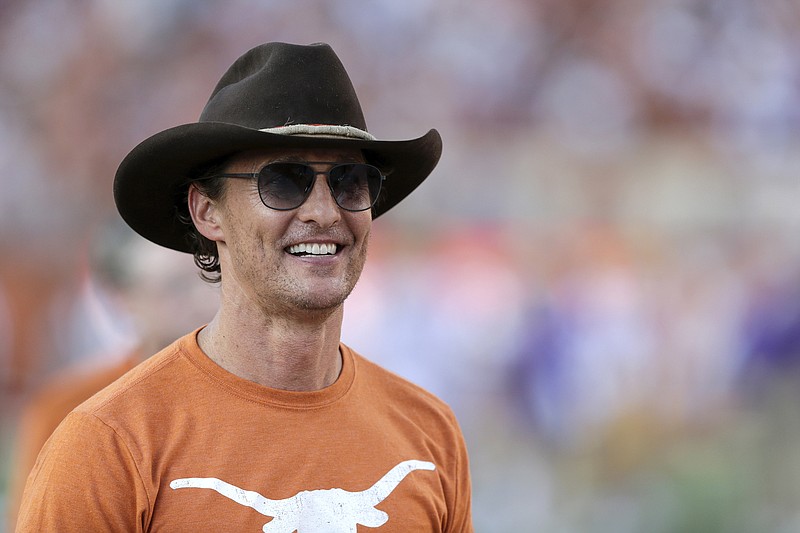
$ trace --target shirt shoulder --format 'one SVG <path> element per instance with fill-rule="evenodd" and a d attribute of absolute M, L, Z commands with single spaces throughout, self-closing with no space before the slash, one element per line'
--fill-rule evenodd
<path fill-rule="evenodd" d="M 375 405 L 383 405 L 387 409 L 402 412 L 404 417 L 419 419 L 421 423 L 426 422 L 433 423 L 431 427 L 446 428 L 451 432 L 460 433 L 455 414 L 447 403 L 431 392 L 401 376 L 367 359 L 356 352 L 348 348 L 351 352 L 355 363 L 356 373 L 356 382 L 360 391 L 370 397 L 362 400 Z"/>
<path fill-rule="evenodd" d="M 183 364 L 189 364 L 182 355 L 191 341 L 194 332 L 175 341 L 152 356 L 130 369 L 120 377 L 75 408 L 74 412 L 90 415 L 110 424 L 114 419 L 122 419 L 137 415 L 140 410 L 148 410 L 157 405 L 168 405 L 171 398 L 180 393 L 180 373 L 185 371 Z"/>
<path fill-rule="evenodd" d="M 449 406 L 436 395 L 409 380 L 371 361 L 351 348 L 345 347 L 352 354 L 359 379 L 367 380 L 379 385 L 381 391 L 386 394 L 410 396 L 420 402 L 427 403 L 444 411 L 450 411 Z"/>

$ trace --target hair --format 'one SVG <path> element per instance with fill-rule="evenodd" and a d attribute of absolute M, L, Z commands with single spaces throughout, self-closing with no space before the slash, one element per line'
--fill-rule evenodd
<path fill-rule="evenodd" d="M 188 191 L 193 184 L 200 193 L 212 200 L 219 200 L 223 197 L 225 190 L 225 179 L 217 176 L 223 172 L 229 157 L 222 157 L 195 168 L 189 175 L 187 182 L 179 189 L 176 200 L 176 216 L 179 222 L 186 227 L 186 239 L 194 259 L 194 263 L 201 269 L 200 276 L 204 281 L 211 283 L 219 283 L 222 277 L 217 246 L 215 242 L 208 239 L 199 232 L 193 222 L 188 207 Z"/>

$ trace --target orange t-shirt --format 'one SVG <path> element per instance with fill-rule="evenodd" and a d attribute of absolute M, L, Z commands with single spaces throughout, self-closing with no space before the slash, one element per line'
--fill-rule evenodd
<path fill-rule="evenodd" d="M 70 413 L 45 446 L 25 489 L 17 532 L 62 531 L 222 531 L 283 533 L 352 532 L 376 528 L 381 532 L 471 532 L 471 491 L 466 447 L 455 417 L 447 406 L 433 395 L 381 368 L 342 345 L 343 367 L 339 379 L 328 388 L 307 393 L 271 389 L 227 373 L 199 350 L 195 332 L 175 342 Z"/>

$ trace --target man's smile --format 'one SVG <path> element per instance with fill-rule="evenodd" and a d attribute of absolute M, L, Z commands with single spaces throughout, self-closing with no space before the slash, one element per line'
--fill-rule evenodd
<path fill-rule="evenodd" d="M 335 255 L 338 248 L 337 244 L 333 243 L 300 243 L 287 247 L 286 249 L 289 254 L 302 257 L 313 256 L 318 256 Z"/>

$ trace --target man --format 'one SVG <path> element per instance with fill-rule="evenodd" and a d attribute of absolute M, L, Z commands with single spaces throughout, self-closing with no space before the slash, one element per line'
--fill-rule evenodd
<path fill-rule="evenodd" d="M 330 46 L 268 43 L 248 51 L 231 66 L 216 87 L 198 122 L 172 128 L 146 139 L 125 158 L 116 175 L 114 193 L 122 217 L 141 235 L 163 246 L 192 253 L 206 276 L 220 278 L 220 308 L 210 324 L 176 341 L 69 414 L 45 446 L 30 477 L 19 516 L 18 531 L 184 531 L 353 532 L 376 527 L 382 532 L 472 531 L 469 468 L 464 440 L 451 410 L 431 394 L 374 365 L 339 342 L 344 301 L 358 279 L 365 260 L 372 220 L 398 203 L 427 177 L 440 158 L 441 140 L 435 129 L 412 141 L 378 141 L 367 132 L 361 108 L 344 68 Z"/>

